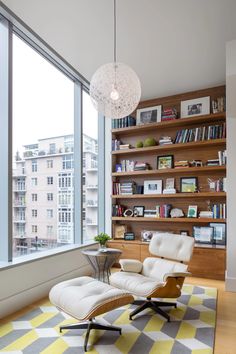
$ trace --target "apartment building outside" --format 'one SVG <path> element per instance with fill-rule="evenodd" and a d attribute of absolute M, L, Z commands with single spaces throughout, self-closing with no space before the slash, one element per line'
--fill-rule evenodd
<path fill-rule="evenodd" d="M 63 136 L 51 137 L 44 139 L 39 139 L 37 143 L 24 146 L 23 157 L 17 152 L 15 160 L 15 167 L 13 173 L 13 227 L 14 255 L 17 256 L 72 243 L 74 242 L 74 141 L 73 134 Z M 97 232 L 97 215 L 98 211 L 97 206 L 98 195 L 97 190 L 98 186 L 97 159 L 97 140 L 83 134 L 83 235 L 84 241 L 92 239 Z"/>

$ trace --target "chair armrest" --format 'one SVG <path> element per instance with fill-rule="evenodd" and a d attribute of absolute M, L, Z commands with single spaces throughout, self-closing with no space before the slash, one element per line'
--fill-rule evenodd
<path fill-rule="evenodd" d="M 193 275 L 189 272 L 174 272 L 172 273 L 166 273 L 163 280 L 166 281 L 168 277 L 174 278 L 185 277 Z"/>
<path fill-rule="evenodd" d="M 121 270 L 123 271 L 136 273 L 140 273 L 142 270 L 143 264 L 139 260 L 127 259 L 121 259 L 119 262 L 121 266 Z"/>

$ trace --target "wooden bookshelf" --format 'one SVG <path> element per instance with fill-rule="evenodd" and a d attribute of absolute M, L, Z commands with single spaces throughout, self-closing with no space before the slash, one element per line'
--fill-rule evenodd
<path fill-rule="evenodd" d="M 179 118 L 174 120 L 116 129 L 112 129 L 112 137 L 130 145 L 131 149 L 112 151 L 112 171 L 111 176 L 114 182 L 121 182 L 133 181 L 142 186 L 145 180 L 162 180 L 162 185 L 165 189 L 166 178 L 175 178 L 176 194 L 144 194 L 122 195 L 111 195 L 112 204 L 120 204 L 131 210 L 135 206 L 143 206 L 147 209 L 155 209 L 156 205 L 171 204 L 173 208 L 179 208 L 183 210 L 185 217 L 179 218 L 133 217 L 122 217 L 112 216 L 111 220 L 113 225 L 126 225 L 128 231 L 134 232 L 136 241 L 113 240 L 109 243 L 110 247 L 122 249 L 122 257 L 144 260 L 149 255 L 148 245 L 141 241 L 141 230 L 171 232 L 178 234 L 182 231 L 188 232 L 191 237 L 193 230 L 193 226 L 207 226 L 211 223 L 226 223 L 226 219 L 202 218 L 186 218 L 189 205 L 198 205 L 198 211 L 206 211 L 211 204 L 223 204 L 226 200 L 226 192 L 210 192 L 208 179 L 217 180 L 226 176 L 226 166 L 207 166 L 207 160 L 218 158 L 218 151 L 226 150 L 226 139 L 215 139 L 183 143 L 136 148 L 136 144 L 140 141 L 144 142 L 146 138 L 153 138 L 158 142 L 161 136 L 170 136 L 174 142 L 177 131 L 184 129 L 191 129 L 199 127 L 222 124 L 226 122 L 226 117 L 224 113 L 210 114 L 185 118 Z M 193 258 L 189 265 L 193 275 L 220 279 L 224 279 L 226 250 L 222 248 L 217 248 L 201 245 L 196 245 Z M 225 86 L 220 86 L 215 88 L 205 89 L 173 96 L 159 98 L 141 102 L 138 108 L 143 108 L 162 105 L 162 108 L 175 107 L 179 113 L 181 101 L 202 97 L 210 96 L 211 100 L 225 95 Z M 189 160 L 187 161 L 202 160 L 203 167 L 194 167 L 163 169 L 157 169 L 157 156 L 173 155 L 174 161 Z M 122 160 L 134 160 L 138 162 L 146 162 L 151 166 L 149 170 L 125 172 L 115 172 L 115 164 L 121 164 Z M 198 181 L 198 193 L 180 193 L 180 177 L 196 177 Z M 217 268 L 212 266 L 217 259 Z M 201 270 L 204 263 L 204 271 Z"/>
<path fill-rule="evenodd" d="M 112 133 L 120 136 L 123 135 L 128 135 L 140 133 L 144 133 L 152 131 L 156 129 L 163 129 L 174 128 L 172 127 L 178 128 L 190 126 L 198 124 L 215 123 L 215 124 L 219 122 L 225 121 L 225 112 L 221 113 L 211 114 L 188 118 L 180 118 L 175 120 L 156 123 L 152 123 L 144 125 L 135 126 L 123 128 L 116 129 L 112 129 Z"/>
<path fill-rule="evenodd" d="M 185 198 L 183 199 L 190 198 L 219 198 L 226 197 L 226 193 L 224 192 L 201 192 L 199 193 L 186 193 L 166 194 L 143 194 L 123 195 L 112 195 L 113 200 L 114 199 L 147 199 L 151 198 L 158 199 L 172 199 Z"/>
<path fill-rule="evenodd" d="M 214 139 L 212 140 L 203 141 L 184 143 L 173 144 L 163 145 L 159 145 L 150 147 L 136 148 L 126 149 L 122 150 L 112 151 L 112 155 L 129 155 L 136 154 L 161 153 L 167 151 L 174 151 L 178 150 L 195 149 L 193 150 L 200 148 L 206 149 L 217 146 L 215 147 L 225 146 L 226 144 L 226 139 Z"/>

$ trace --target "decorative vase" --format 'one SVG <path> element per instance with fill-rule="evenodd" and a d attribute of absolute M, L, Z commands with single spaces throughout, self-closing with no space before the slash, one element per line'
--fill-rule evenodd
<path fill-rule="evenodd" d="M 106 249 L 106 247 L 107 249 L 106 244 L 99 244 L 99 250 L 102 251 Z"/>

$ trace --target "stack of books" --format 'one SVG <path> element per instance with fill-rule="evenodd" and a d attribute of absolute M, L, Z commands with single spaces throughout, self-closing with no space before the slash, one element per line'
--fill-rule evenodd
<path fill-rule="evenodd" d="M 225 219 L 226 217 L 226 205 L 225 203 L 223 204 L 213 204 L 211 209 L 212 209 L 213 214 L 213 218 L 216 219 L 221 218 Z"/>
<path fill-rule="evenodd" d="M 222 151 L 218 151 L 219 163 L 220 166 L 225 165 L 226 165 L 227 159 L 227 155 L 226 150 Z"/>
<path fill-rule="evenodd" d="M 162 116 L 161 120 L 164 121 L 177 119 L 178 118 L 178 114 L 176 108 L 165 108 L 162 112 Z"/>
<path fill-rule="evenodd" d="M 172 138 L 169 136 L 162 136 L 161 138 L 160 136 L 159 145 L 164 145 L 173 144 Z"/>
<path fill-rule="evenodd" d="M 220 165 L 219 160 L 220 159 L 211 159 L 207 160 L 207 164 L 206 162 L 207 166 L 219 166 Z"/>
<path fill-rule="evenodd" d="M 155 209 L 153 210 L 149 210 L 145 209 L 144 212 L 144 217 L 156 217 L 156 210 Z"/>
<path fill-rule="evenodd" d="M 130 149 L 131 147 L 131 145 L 129 144 L 119 144 L 119 149 L 121 150 Z"/>
<path fill-rule="evenodd" d="M 205 126 L 189 129 L 185 129 L 178 131 L 177 132 L 175 140 L 175 143 L 183 143 L 201 141 L 215 139 L 221 139 L 226 137 L 226 127 L 225 122 L 224 124 L 211 126 Z"/>
<path fill-rule="evenodd" d="M 122 172 L 129 172 L 134 171 L 135 161 L 131 160 L 122 160 L 121 163 L 121 168 Z"/>
<path fill-rule="evenodd" d="M 113 195 L 120 195 L 118 194 L 125 195 L 129 195 L 136 194 L 136 183 L 131 181 L 132 182 L 129 181 L 125 182 L 121 182 L 123 183 L 117 182 L 113 182 Z"/>
<path fill-rule="evenodd" d="M 175 161 L 174 164 L 174 168 L 180 168 L 189 167 L 189 162 L 186 160 L 183 160 L 179 161 Z"/>
<path fill-rule="evenodd" d="M 136 120 L 135 118 L 131 116 L 127 116 L 127 117 L 116 119 L 112 119 L 112 129 L 116 129 L 123 128 L 133 126 L 137 125 L 136 124 Z"/>
<path fill-rule="evenodd" d="M 172 208 L 172 205 L 170 204 L 165 204 L 163 205 L 157 205 L 156 208 L 156 217 L 159 218 L 169 218 L 170 216 L 170 212 Z"/>
<path fill-rule="evenodd" d="M 149 164 L 145 162 L 136 162 L 134 167 L 134 171 L 138 171 L 147 170 L 149 169 Z"/>
<path fill-rule="evenodd" d="M 121 205 L 117 205 L 113 204 L 112 207 L 112 216 L 121 217 L 122 217 L 125 210 L 125 207 Z"/>
<path fill-rule="evenodd" d="M 199 218 L 213 218 L 213 212 L 211 211 L 200 211 L 199 216 Z"/>

